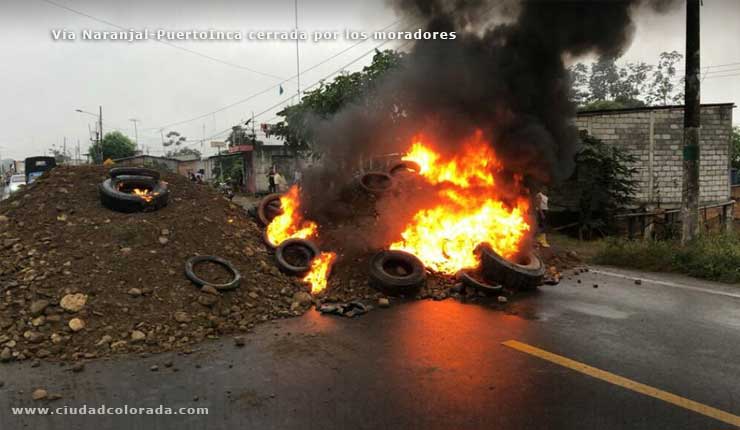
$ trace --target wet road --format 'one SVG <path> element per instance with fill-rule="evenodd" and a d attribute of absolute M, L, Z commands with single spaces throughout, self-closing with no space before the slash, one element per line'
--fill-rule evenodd
<path fill-rule="evenodd" d="M 51 363 L 32 369 L 28 363 L 0 366 L 0 429 L 90 429 L 109 428 L 132 429 L 172 428 L 185 429 L 589 429 L 732 429 L 732 419 L 740 414 L 740 288 L 710 284 L 675 276 L 651 275 L 638 286 L 634 282 L 635 273 L 600 268 L 609 274 L 592 271 L 575 278 L 513 301 L 503 311 L 490 304 L 464 304 L 453 300 L 411 302 L 377 310 L 353 321 L 309 313 L 302 318 L 267 324 L 248 337 L 246 347 L 236 348 L 231 340 L 214 341 L 188 357 L 174 354 L 87 363 L 85 372 L 75 373 Z M 84 404 L 90 406 L 209 407 L 208 416 L 20 416 L 11 414 L 11 407 L 30 406 L 74 407 Z M 510 339 L 690 400 L 699 405 L 695 411 L 669 403 L 670 397 L 651 397 L 608 380 L 594 378 L 566 366 L 502 345 Z M 29 393 L 39 386 L 64 397 L 54 402 L 32 402 Z M 724 421 L 717 419 L 713 411 L 724 413 Z M 171 359 L 175 365 L 170 369 L 162 365 Z M 156 373 L 148 370 L 154 363 L 160 366 Z"/>

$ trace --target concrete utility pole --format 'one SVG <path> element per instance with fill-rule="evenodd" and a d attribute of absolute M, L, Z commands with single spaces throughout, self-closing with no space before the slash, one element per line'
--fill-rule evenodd
<path fill-rule="evenodd" d="M 138 138 L 137 123 L 139 120 L 135 118 L 133 118 L 129 120 L 132 122 L 133 122 L 134 126 L 135 136 L 135 142 L 137 149 L 139 149 Z"/>
<path fill-rule="evenodd" d="M 700 5 L 701 0 L 687 0 L 686 29 L 686 58 L 684 132 L 683 163 L 683 181 L 681 214 L 682 228 L 681 242 L 684 244 L 696 237 L 700 231 L 699 218 L 699 199 L 700 149 L 699 144 L 700 126 Z"/>

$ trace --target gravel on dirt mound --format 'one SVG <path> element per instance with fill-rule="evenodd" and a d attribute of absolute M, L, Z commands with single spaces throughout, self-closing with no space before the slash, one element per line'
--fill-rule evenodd
<path fill-rule="evenodd" d="M 93 166 L 69 167 L 61 166 L 48 172 L 34 183 L 0 203 L 0 362 L 31 359 L 68 360 L 102 357 L 112 354 L 188 350 L 197 342 L 226 334 L 249 331 L 260 322 L 303 314 L 308 306 L 293 299 L 295 294 L 306 289 L 301 283 L 280 273 L 262 243 L 260 230 L 244 211 L 207 186 L 193 183 L 178 175 L 162 173 L 171 193 L 168 206 L 155 212 L 126 214 L 110 211 L 100 204 L 97 186 L 106 177 L 107 169 Z M 184 276 L 184 261 L 195 255 L 216 255 L 228 260 L 242 273 L 241 287 L 230 291 L 200 290 Z M 220 280 L 224 276 L 208 266 L 200 267 L 205 277 Z"/>

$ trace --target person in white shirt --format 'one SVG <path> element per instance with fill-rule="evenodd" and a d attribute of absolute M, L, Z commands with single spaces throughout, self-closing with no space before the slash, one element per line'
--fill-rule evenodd
<path fill-rule="evenodd" d="M 550 246 L 547 240 L 545 231 L 547 227 L 547 213 L 549 209 L 548 202 L 548 196 L 544 194 L 545 188 L 535 195 L 535 206 L 537 222 L 537 233 L 535 238 L 539 245 L 546 248 Z"/>

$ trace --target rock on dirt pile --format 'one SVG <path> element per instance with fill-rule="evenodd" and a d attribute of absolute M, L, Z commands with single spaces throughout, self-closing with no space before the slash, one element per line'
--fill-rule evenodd
<path fill-rule="evenodd" d="M 40 358 L 66 360 L 100 357 L 115 353 L 150 352 L 189 348 L 193 343 L 223 334 L 249 330 L 259 322 L 301 314 L 307 307 L 294 301 L 292 296 L 305 288 L 296 281 L 282 275 L 274 266 L 260 241 L 260 230 L 244 212 L 207 186 L 195 184 L 178 175 L 165 173 L 163 177 L 171 191 L 169 205 L 155 212 L 124 214 L 111 211 L 100 205 L 97 186 L 106 177 L 106 170 L 99 167 L 56 167 L 22 191 L 0 203 L 0 362 Z M 217 255 L 230 261 L 242 273 L 241 287 L 231 291 L 200 290 L 184 277 L 184 262 L 193 255 Z M 204 270 L 204 276 L 220 277 L 216 270 Z"/>

